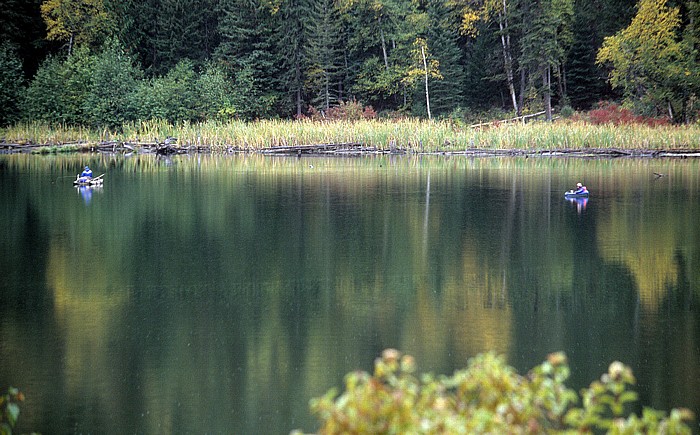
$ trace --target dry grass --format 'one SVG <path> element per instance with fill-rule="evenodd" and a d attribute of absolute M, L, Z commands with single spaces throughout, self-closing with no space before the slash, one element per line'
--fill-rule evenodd
<path fill-rule="evenodd" d="M 167 137 L 176 137 L 180 146 L 194 145 L 208 147 L 215 151 L 231 147 L 244 150 L 254 150 L 275 146 L 345 143 L 359 143 L 381 149 L 389 149 L 392 145 L 414 152 L 460 151 L 470 149 L 549 150 L 599 148 L 644 149 L 700 149 L 700 126 L 694 125 L 684 126 L 606 125 L 594 125 L 580 121 L 573 122 L 559 121 L 553 123 L 535 122 L 527 124 L 507 124 L 476 129 L 456 125 L 448 121 L 430 121 L 415 119 L 396 120 L 329 121 L 325 122 L 305 120 L 296 121 L 266 120 L 248 123 L 239 121 L 173 125 L 163 121 L 146 121 L 124 125 L 120 132 L 100 131 L 62 125 L 50 126 L 33 123 L 20 124 L 0 130 L 0 139 L 7 143 L 36 144 L 51 146 L 70 144 L 92 144 L 111 140 L 141 143 L 162 141 Z"/>

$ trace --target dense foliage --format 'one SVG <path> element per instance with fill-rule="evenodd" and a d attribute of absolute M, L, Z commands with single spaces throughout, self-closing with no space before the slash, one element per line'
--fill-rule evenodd
<path fill-rule="evenodd" d="M 0 44 L 0 65 L 3 65 L 0 69 L 0 125 L 15 121 L 18 117 L 18 103 L 20 98 L 23 80 L 22 75 L 22 64 L 15 50 L 7 43 Z"/>
<path fill-rule="evenodd" d="M 608 372 L 581 391 L 580 404 L 578 395 L 564 384 L 570 371 L 563 353 L 550 354 L 545 362 L 531 370 L 526 376 L 521 376 L 501 358 L 491 353 L 479 355 L 469 361 L 468 367 L 451 376 L 436 378 L 428 374 L 418 378 L 414 373 L 415 362 L 412 357 L 388 348 L 375 362 L 374 373 L 354 372 L 346 375 L 344 392 L 340 395 L 334 390 L 311 402 L 311 408 L 321 421 L 320 434 L 356 433 L 594 433 L 605 432 L 615 434 L 690 434 L 691 430 L 685 422 L 694 418 L 688 409 L 673 409 L 668 417 L 662 412 L 645 408 L 640 416 L 629 412 L 629 405 L 637 401 L 637 394 L 628 388 L 636 382 L 630 368 L 617 361 L 610 364 Z"/>
<path fill-rule="evenodd" d="M 3 73 L 1 124 L 6 125 L 23 118 L 112 128 L 125 122 L 158 118 L 174 122 L 236 118 L 244 120 L 322 114 L 343 102 L 356 101 L 382 115 L 408 115 L 446 117 L 495 110 L 519 114 L 546 110 L 548 117 L 557 108 L 589 109 L 597 101 L 623 98 L 636 112 L 649 116 L 666 115 L 672 122 L 689 122 L 697 119 L 697 96 L 700 85 L 698 1 L 635 0 L 500 0 L 148 0 L 137 2 L 122 0 L 7 0 L 0 5 L 0 69 Z"/>

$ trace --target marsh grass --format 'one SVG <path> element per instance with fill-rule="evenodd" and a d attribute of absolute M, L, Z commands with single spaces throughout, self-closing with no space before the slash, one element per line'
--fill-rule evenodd
<path fill-rule="evenodd" d="M 594 125 L 581 121 L 534 122 L 526 124 L 505 124 L 478 129 L 460 126 L 449 121 L 430 121 L 414 119 L 388 120 L 369 119 L 356 121 L 264 120 L 249 123 L 240 121 L 171 124 L 164 121 L 147 121 L 125 124 L 119 132 L 72 127 L 64 125 L 50 126 L 34 123 L 24 123 L 0 130 L 0 139 L 7 143 L 28 144 L 63 147 L 69 144 L 77 147 L 113 140 L 122 142 L 143 143 L 161 142 L 169 137 L 177 138 L 180 147 L 203 147 L 218 151 L 233 149 L 249 151 L 270 147 L 321 144 L 358 143 L 385 151 L 394 147 L 414 152 L 452 152 L 473 149 L 527 150 L 574 150 L 590 148 L 650 149 L 700 149 L 700 126 L 652 126 L 637 124 L 614 125 L 610 124 Z"/>

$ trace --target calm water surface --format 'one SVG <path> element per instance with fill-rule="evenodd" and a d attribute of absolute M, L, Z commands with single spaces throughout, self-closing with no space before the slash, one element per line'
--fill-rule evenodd
<path fill-rule="evenodd" d="M 296 427 L 310 432 L 318 426 L 308 410 L 308 400 L 342 384 L 343 374 L 356 369 L 368 370 L 383 348 L 394 347 L 415 356 L 420 371 L 449 374 L 479 352 L 494 350 L 523 372 L 542 361 L 550 351 L 566 351 L 573 370 L 569 385 L 578 389 L 600 376 L 614 359 L 633 366 L 642 404 L 662 409 L 685 406 L 700 414 L 700 164 L 697 160 L 470 159 L 465 157 L 325 159 L 188 156 L 163 161 L 152 156 L 123 157 L 4 155 L 0 161 L 0 386 L 16 385 L 26 393 L 19 429 L 53 433 L 202 433 L 285 434 Z M 70 184 L 85 163 L 106 176 L 104 188 L 80 190 Z M 593 193 L 587 202 L 567 202 L 561 194 L 581 179 Z"/>

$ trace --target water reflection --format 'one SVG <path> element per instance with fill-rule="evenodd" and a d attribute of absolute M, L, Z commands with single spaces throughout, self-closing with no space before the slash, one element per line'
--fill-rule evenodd
<path fill-rule="evenodd" d="M 92 200 L 93 192 L 99 192 L 101 193 L 103 185 L 89 185 L 87 186 L 83 185 L 81 186 L 75 186 L 75 188 L 79 193 L 86 205 L 90 205 Z"/>
<path fill-rule="evenodd" d="M 299 159 L 244 157 L 178 156 L 167 162 L 142 154 L 125 159 L 96 155 L 87 164 L 109 174 L 110 181 L 89 204 L 68 185 L 53 182 L 85 165 L 85 157 L 4 156 L 0 162 L 0 218 L 3 222 L 0 267 L 5 278 L 0 284 L 0 384 L 20 385 L 31 399 L 21 417 L 22 428 L 47 432 L 149 433 L 176 432 L 286 433 L 293 428 L 314 429 L 307 400 L 341 384 L 345 372 L 368 368 L 383 347 L 396 347 L 415 356 L 421 371 L 449 373 L 466 365 L 468 357 L 491 349 L 503 354 L 522 371 L 540 362 L 547 353 L 562 349 L 570 355 L 576 389 L 599 376 L 614 358 L 634 366 L 645 404 L 662 408 L 685 406 L 698 410 L 700 326 L 694 313 L 700 291 L 699 169 L 697 161 L 608 161 L 369 157 L 365 159 Z M 561 192 L 579 177 L 594 181 L 597 196 L 593 202 L 561 202 Z M 658 181 L 649 176 L 654 171 L 671 175 Z"/>
<path fill-rule="evenodd" d="M 586 209 L 588 202 L 588 198 L 566 198 L 566 200 L 574 206 L 579 214 L 580 214 Z"/>

